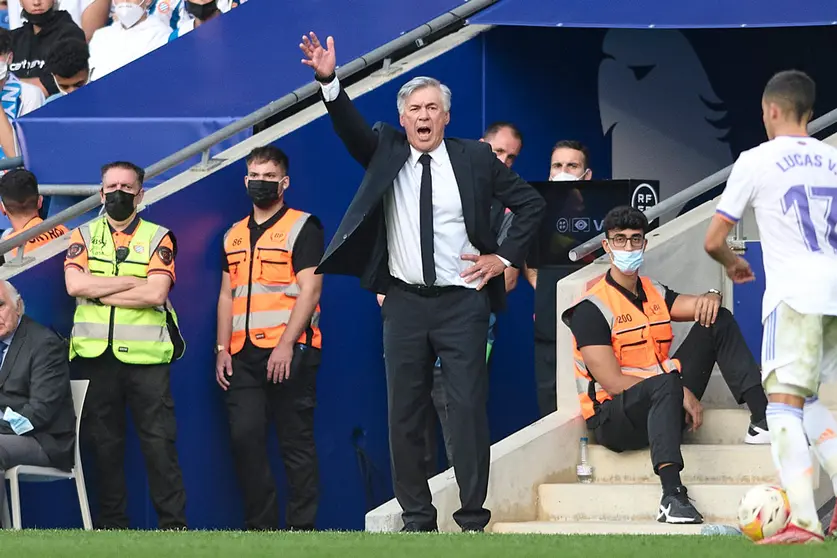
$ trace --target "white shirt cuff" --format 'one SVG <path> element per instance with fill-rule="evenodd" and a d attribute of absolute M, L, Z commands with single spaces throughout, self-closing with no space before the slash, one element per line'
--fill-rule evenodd
<path fill-rule="evenodd" d="M 323 94 L 325 102 L 333 102 L 338 96 L 340 92 L 340 86 L 339 79 L 335 77 L 335 79 L 329 83 L 325 84 L 321 83 L 321 87 Z"/>
<path fill-rule="evenodd" d="M 510 261 L 509 261 L 504 258 L 500 256 L 495 254 L 495 255 L 506 267 L 510 267 L 511 265 Z"/>

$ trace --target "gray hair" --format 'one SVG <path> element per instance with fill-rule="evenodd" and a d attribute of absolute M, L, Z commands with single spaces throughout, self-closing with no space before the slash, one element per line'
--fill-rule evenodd
<path fill-rule="evenodd" d="M 7 280 L 3 280 L 2 282 L 5 287 L 7 293 L 12 302 L 16 305 L 19 303 L 20 307 L 20 312 L 21 314 L 25 313 L 25 305 L 23 300 L 17 289 Z"/>
<path fill-rule="evenodd" d="M 451 106 L 451 100 L 452 94 L 449 88 L 438 80 L 431 77 L 420 76 L 410 80 L 401 87 L 397 95 L 397 107 L 399 115 L 403 115 L 405 107 L 406 99 L 416 91 L 423 88 L 432 87 L 438 88 L 441 91 L 444 111 L 449 113 Z"/>

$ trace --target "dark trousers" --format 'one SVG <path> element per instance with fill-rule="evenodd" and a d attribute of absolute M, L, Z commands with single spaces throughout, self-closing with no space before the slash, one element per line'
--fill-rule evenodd
<path fill-rule="evenodd" d="M 427 477 L 430 478 L 439 473 L 437 450 L 438 444 L 436 434 L 438 425 L 441 429 L 444 444 L 447 468 L 453 465 L 453 445 L 450 430 L 449 407 L 445 390 L 443 374 L 441 366 L 433 366 L 433 382 L 431 396 L 435 412 L 431 412 L 428 416 L 426 438 L 425 462 L 427 469 Z"/>
<path fill-rule="evenodd" d="M 268 425 L 272 419 L 275 424 L 289 488 L 289 495 L 286 511 L 286 523 L 291 529 L 309 530 L 314 528 L 319 496 L 319 471 L 314 436 L 314 411 L 316 403 L 316 375 L 321 359 L 320 350 L 302 345 L 295 345 L 290 377 L 280 383 L 267 383 L 267 362 L 271 351 L 248 346 L 232 358 L 233 373 L 226 396 L 233 453 L 240 486 L 243 494 L 246 530 L 276 530 L 280 526 L 275 482 L 270 466 L 267 450 Z"/>
<path fill-rule="evenodd" d="M 437 526 L 437 512 L 433 505 L 427 481 L 425 454 L 428 415 L 432 413 L 431 393 L 433 364 L 437 355 L 441 359 L 451 436 L 454 449 L 453 463 L 460 492 L 461 508 L 453 514 L 454 520 L 462 527 L 484 527 L 490 519 L 490 512 L 483 507 L 487 493 L 490 451 L 487 411 L 488 378 L 485 354 L 490 305 L 487 292 L 470 289 L 449 289 L 436 296 L 423 296 L 395 284 L 388 292 L 382 308 L 384 345 L 387 379 L 390 452 L 395 496 L 402 508 L 404 522 L 426 530 Z"/>
<path fill-rule="evenodd" d="M 557 410 L 557 387 L 556 346 L 555 340 L 547 340 L 536 337 L 534 344 L 534 360 L 537 400 L 540 418 L 547 416 Z"/>
<path fill-rule="evenodd" d="M 683 460 L 680 449 L 685 425 L 685 415 L 683 407 L 683 386 L 687 387 L 699 399 L 703 397 L 716 361 L 731 392 L 740 405 L 743 401 L 743 394 L 748 390 L 761 385 L 760 371 L 757 363 L 746 345 L 737 323 L 729 311 L 721 307 L 715 323 L 708 328 L 695 324 L 674 356 L 681 361 L 682 373 L 663 374 L 646 379 L 599 406 L 598 413 L 588 420 L 588 426 L 594 430 L 597 442 L 615 452 L 643 449 L 650 446 L 652 464 L 656 473 L 662 464 L 675 464 L 682 470 Z"/>
<path fill-rule="evenodd" d="M 81 377 L 90 381 L 83 412 L 82 434 L 89 449 L 93 455 L 97 473 L 99 510 L 96 526 L 103 529 L 125 529 L 130 526 L 126 511 L 127 499 L 124 465 L 126 432 L 126 405 L 130 410 L 145 461 L 151 498 L 157 514 L 159 529 L 172 529 L 185 528 L 187 524 L 185 512 L 186 496 L 176 448 L 176 421 L 169 380 L 169 365 L 146 365 L 126 364 L 116 359 L 109 348 L 102 356 L 92 359 L 76 358 L 73 363 Z"/>

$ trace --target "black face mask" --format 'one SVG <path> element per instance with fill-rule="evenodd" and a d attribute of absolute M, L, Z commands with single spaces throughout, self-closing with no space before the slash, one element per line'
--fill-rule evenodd
<path fill-rule="evenodd" d="M 256 207 L 263 209 L 268 208 L 274 204 L 280 199 L 279 189 L 279 182 L 275 181 L 255 180 L 248 180 L 247 192 Z"/>
<path fill-rule="evenodd" d="M 205 21 L 219 11 L 217 7 L 216 0 L 211 1 L 210 3 L 201 5 L 187 0 L 186 7 L 187 12 L 197 19 L 203 21 Z"/>
<path fill-rule="evenodd" d="M 105 209 L 107 214 L 113 219 L 118 222 L 126 221 L 133 213 L 135 209 L 134 204 L 135 194 L 120 190 L 116 190 L 105 194 Z"/>
<path fill-rule="evenodd" d="M 53 7 L 45 12 L 40 14 L 29 14 L 26 10 L 22 10 L 22 16 L 30 23 L 37 26 L 42 27 L 48 24 L 58 16 L 58 13 Z"/>

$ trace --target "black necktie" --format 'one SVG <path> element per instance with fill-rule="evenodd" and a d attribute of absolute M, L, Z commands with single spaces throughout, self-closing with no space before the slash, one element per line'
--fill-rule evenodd
<path fill-rule="evenodd" d="M 429 154 L 425 153 L 420 156 L 419 161 L 423 166 L 420 191 L 420 239 L 423 277 L 426 286 L 431 286 L 435 283 L 436 277 L 434 253 L 433 210 L 432 197 L 431 158 Z"/>
<path fill-rule="evenodd" d="M 4 357 L 9 345 L 4 341 L 0 341 L 0 365 L 1 367 L 3 362 L 4 364 Z"/>

